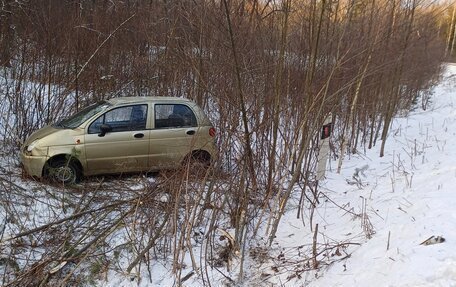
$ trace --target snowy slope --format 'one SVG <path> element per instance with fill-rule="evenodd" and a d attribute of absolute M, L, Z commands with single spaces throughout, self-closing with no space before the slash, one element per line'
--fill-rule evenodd
<path fill-rule="evenodd" d="M 370 240 L 365 236 L 363 241 L 356 232 L 362 231 L 362 218 L 355 218 L 347 224 L 347 219 L 350 215 L 334 208 L 328 202 L 328 216 L 323 215 L 321 209 L 319 221 L 327 229 L 337 229 L 331 235 L 342 241 L 345 233 L 347 241 L 351 235 L 362 246 L 350 248 L 349 257 L 318 272 L 309 286 L 456 286 L 456 81 L 456 65 L 448 65 L 441 83 L 435 87 L 429 108 L 425 111 L 418 109 L 405 118 L 399 118 L 394 121 L 387 143 L 387 152 L 383 158 L 379 158 L 379 144 L 365 155 L 353 157 L 345 162 L 342 174 L 329 173 L 327 181 L 323 185 L 322 191 L 341 205 L 352 206 L 355 213 L 361 213 L 364 202 L 367 216 L 375 232 Z M 360 174 L 361 185 L 352 185 L 354 170 L 367 164 L 369 166 L 364 173 L 365 177 Z M 442 236 L 446 242 L 432 245 L 419 245 L 431 236 Z M 327 231 L 322 230 L 319 236 L 321 241 Z M 334 212 L 339 215 L 339 221 L 334 221 Z"/>
<path fill-rule="evenodd" d="M 278 235 L 270 252 L 280 259 L 268 264 L 261 264 L 256 272 L 253 262 L 250 274 L 265 277 L 269 286 L 456 286 L 456 65 L 448 64 L 441 81 L 433 90 L 431 101 L 426 110 L 418 108 L 405 117 L 395 119 L 391 128 L 384 157 L 379 158 L 380 142 L 371 150 L 346 158 L 340 175 L 333 171 L 328 172 L 326 180 L 320 183 L 320 203 L 312 215 L 307 209 L 297 218 L 297 200 L 290 201 L 289 210 L 280 224 Z M 310 271 L 314 264 L 312 248 L 316 223 L 318 230 L 316 245 L 318 269 Z M 430 245 L 420 244 L 432 236 L 442 236 L 446 242 Z M 337 163 L 333 161 L 329 164 L 334 170 Z"/>

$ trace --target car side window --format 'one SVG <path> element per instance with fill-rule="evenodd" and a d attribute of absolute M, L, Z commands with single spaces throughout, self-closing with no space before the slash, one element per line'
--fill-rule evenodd
<path fill-rule="evenodd" d="M 147 105 L 131 105 L 133 106 L 128 106 L 116 108 L 109 111 L 99 117 L 89 125 L 88 134 L 100 133 L 100 126 L 103 124 L 109 125 L 112 132 L 131 131 L 138 130 L 142 130 L 146 129 L 147 111 Z"/>
<path fill-rule="evenodd" d="M 192 110 L 188 106 L 181 104 L 155 104 L 155 128 L 159 129 L 166 128 L 197 127 L 197 122 L 196 117 Z"/>

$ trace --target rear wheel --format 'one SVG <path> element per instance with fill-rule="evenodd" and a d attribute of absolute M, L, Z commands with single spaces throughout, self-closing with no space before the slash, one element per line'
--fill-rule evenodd
<path fill-rule="evenodd" d="M 210 154 L 204 151 L 196 151 L 186 157 L 183 163 L 183 166 L 188 168 L 193 172 L 199 173 L 204 172 L 208 169 L 211 163 L 211 161 Z"/>
<path fill-rule="evenodd" d="M 52 180 L 59 183 L 68 184 L 72 184 L 76 183 L 80 181 L 81 172 L 79 167 L 74 160 L 57 159 L 49 163 L 46 172 L 47 176 Z"/>

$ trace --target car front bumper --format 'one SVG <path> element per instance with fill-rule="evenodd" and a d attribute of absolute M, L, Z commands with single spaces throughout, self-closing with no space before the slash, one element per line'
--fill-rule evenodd
<path fill-rule="evenodd" d="M 27 155 L 23 153 L 22 152 L 20 156 L 22 164 L 25 170 L 29 175 L 40 178 L 42 177 L 42 174 L 43 168 L 47 160 L 47 156 L 41 156 Z"/>

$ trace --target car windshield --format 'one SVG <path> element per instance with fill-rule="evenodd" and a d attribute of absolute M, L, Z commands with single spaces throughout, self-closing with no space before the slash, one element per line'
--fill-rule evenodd
<path fill-rule="evenodd" d="M 108 107 L 112 105 L 111 104 L 105 101 L 95 104 L 90 106 L 86 108 L 66 119 L 64 119 L 53 125 L 56 127 L 65 128 L 71 128 L 71 129 L 75 128 L 79 126 L 94 115 L 104 110 Z"/>

